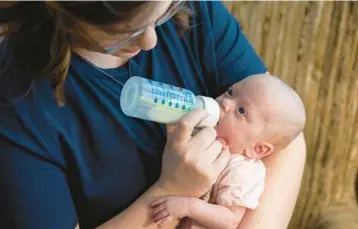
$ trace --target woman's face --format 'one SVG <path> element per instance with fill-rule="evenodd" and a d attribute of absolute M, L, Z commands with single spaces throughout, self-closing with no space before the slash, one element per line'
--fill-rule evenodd
<path fill-rule="evenodd" d="M 93 39 L 104 49 L 110 50 L 112 46 L 114 47 L 112 51 L 107 51 L 107 53 L 119 57 L 130 58 L 138 54 L 142 50 L 150 50 L 154 48 L 157 42 L 157 37 L 155 27 L 151 26 L 171 9 L 172 1 L 156 1 L 144 4 L 134 13 L 132 18 L 114 25 L 117 30 L 122 32 L 115 34 L 109 34 L 97 27 L 89 25 L 85 25 L 84 28 Z M 128 41 L 129 38 L 139 30 L 143 31 L 140 35 Z M 120 47 L 118 48 L 118 43 Z"/>

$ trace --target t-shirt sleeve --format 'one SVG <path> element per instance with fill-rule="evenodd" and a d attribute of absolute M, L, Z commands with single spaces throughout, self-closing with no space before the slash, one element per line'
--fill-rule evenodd
<path fill-rule="evenodd" d="M 202 59 L 204 63 L 203 64 L 211 76 L 213 73 L 216 80 L 215 84 L 221 87 L 218 95 L 219 95 L 230 86 L 239 81 L 251 75 L 265 73 L 267 70 L 263 62 L 249 42 L 241 29 L 238 21 L 230 13 L 221 1 L 203 1 L 199 4 L 203 4 L 203 9 L 199 9 L 198 16 L 198 22 L 193 22 L 203 27 L 201 35 L 198 36 L 202 38 L 201 44 L 198 44 L 203 54 Z M 210 54 L 214 51 L 214 55 Z"/>
<path fill-rule="evenodd" d="M 223 174 L 218 185 L 217 198 L 216 200 L 217 204 L 229 207 L 232 206 L 236 206 L 254 209 L 258 206 L 260 197 L 264 189 L 264 185 L 265 177 L 266 170 L 262 162 L 255 162 L 245 161 L 244 163 L 240 163 L 231 166 L 231 167 L 227 172 Z"/>
<path fill-rule="evenodd" d="M 17 143 L 9 138 L 17 136 L 5 136 L 0 134 L 0 149 L 1 154 L 0 167 L 0 186 L 1 192 L 0 205 L 1 213 L 0 228 L 42 229 L 73 229 L 77 223 L 77 219 L 75 210 L 67 184 L 64 172 L 59 166 L 52 163 L 45 158 L 35 152 L 32 152 L 24 147 L 29 142 L 23 141 Z"/>

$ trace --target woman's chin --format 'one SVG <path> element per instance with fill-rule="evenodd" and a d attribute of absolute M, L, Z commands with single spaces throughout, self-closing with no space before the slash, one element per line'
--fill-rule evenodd
<path fill-rule="evenodd" d="M 135 56 L 139 53 L 140 53 L 141 49 L 137 50 L 133 52 L 121 51 L 117 53 L 119 54 L 114 54 L 115 56 L 127 58 L 131 58 Z"/>

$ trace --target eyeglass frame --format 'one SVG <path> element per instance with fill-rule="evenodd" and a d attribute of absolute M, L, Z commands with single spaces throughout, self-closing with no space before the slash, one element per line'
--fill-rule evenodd
<path fill-rule="evenodd" d="M 108 54 L 112 54 L 118 51 L 125 46 L 140 37 L 146 30 L 150 28 L 154 28 L 158 26 L 160 26 L 169 20 L 179 11 L 186 1 L 187 0 L 180 0 L 175 2 L 175 4 L 171 6 L 169 10 L 167 10 L 165 14 L 155 21 L 152 22 L 146 26 L 142 28 L 141 28 L 134 32 L 127 38 L 123 40 L 111 45 L 108 47 L 103 47 L 104 51 Z"/>

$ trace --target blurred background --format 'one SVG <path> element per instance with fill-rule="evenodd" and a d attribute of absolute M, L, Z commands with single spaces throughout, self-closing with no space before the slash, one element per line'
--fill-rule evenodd
<path fill-rule="evenodd" d="M 299 198 L 296 207 L 289 229 L 331 228 L 348 229 L 358 228 L 358 212 L 355 186 L 358 164 L 358 2 L 257 2 L 225 1 L 226 6 L 239 21 L 246 35 L 267 66 L 271 73 L 278 76 L 287 83 L 297 90 L 304 101 L 308 118 L 305 130 L 308 152 L 306 166 Z"/>

